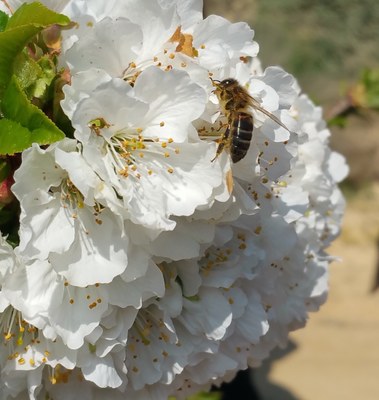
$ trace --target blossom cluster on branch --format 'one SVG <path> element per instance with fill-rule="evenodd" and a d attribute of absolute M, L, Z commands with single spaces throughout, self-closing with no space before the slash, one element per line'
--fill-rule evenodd
<path fill-rule="evenodd" d="M 82 399 L 166 400 L 170 396 L 180 399 L 231 379 L 238 370 L 258 365 L 276 345 L 285 345 L 289 331 L 305 326 L 308 311 L 316 311 L 326 298 L 329 257 L 324 251 L 339 232 L 345 202 L 337 185 L 347 174 L 345 160 L 328 147 L 329 133 L 320 110 L 301 92 L 295 79 L 278 66 L 262 69 L 257 57 L 258 46 L 247 23 L 231 23 L 215 14 L 203 19 L 201 0 L 44 0 L 45 6 L 70 18 L 72 25 L 62 29 L 55 55 L 62 89 L 60 105 L 70 126 L 61 140 L 37 141 L 23 149 L 11 190 L 19 206 L 17 243 L 12 247 L 4 234 L 0 244 L 0 324 L 3 335 L 0 356 L 0 399 L 75 399 L 79 392 Z M 251 109 L 254 120 L 253 138 L 245 158 L 234 164 L 226 150 L 215 159 L 217 142 L 228 125 L 211 81 L 235 78 L 263 108 L 281 121 L 282 126 L 258 110 Z M 2 8 L 6 14 L 15 13 L 29 2 L 9 0 Z M 8 18 L 14 25 L 23 18 Z"/>

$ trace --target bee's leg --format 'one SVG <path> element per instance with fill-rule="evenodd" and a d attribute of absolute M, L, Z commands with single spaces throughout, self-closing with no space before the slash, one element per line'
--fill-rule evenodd
<path fill-rule="evenodd" d="M 220 132 L 223 128 L 224 129 L 230 125 L 227 123 L 222 123 L 220 120 L 219 127 L 216 128 L 212 126 L 210 129 L 205 127 L 205 126 L 197 130 L 200 138 L 210 138 L 223 136 L 223 134 L 220 134 Z"/>
<path fill-rule="evenodd" d="M 211 128 L 214 129 L 215 132 L 218 132 L 222 129 L 226 127 L 228 129 L 229 126 L 229 122 L 225 123 L 226 122 L 219 121 L 219 127 L 217 129 Z"/>
<path fill-rule="evenodd" d="M 215 157 L 211 160 L 211 162 L 215 161 L 220 154 L 222 153 L 225 148 L 230 146 L 230 139 L 231 139 L 230 135 L 230 131 L 229 126 L 228 126 L 223 135 L 219 143 L 217 148 Z"/>

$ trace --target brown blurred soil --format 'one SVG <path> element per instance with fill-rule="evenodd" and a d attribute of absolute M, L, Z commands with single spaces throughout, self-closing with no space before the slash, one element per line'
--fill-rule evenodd
<path fill-rule="evenodd" d="M 359 112 L 348 117 L 344 128 L 332 127 L 331 146 L 346 157 L 348 161 L 350 169 L 348 180 L 356 187 L 360 187 L 374 180 L 379 181 L 379 111 L 358 110 Z M 325 114 L 328 114 L 328 108 L 325 108 Z M 377 210 L 379 210 L 378 204 Z"/>
<path fill-rule="evenodd" d="M 372 291 L 376 278 L 379 261 L 379 182 L 355 194 L 348 202 L 341 236 L 337 239 L 329 250 L 330 254 L 341 257 L 341 261 L 332 263 L 330 267 L 330 294 L 327 302 L 318 313 L 311 314 L 306 328 L 292 333 L 289 349 L 275 352 L 271 359 L 254 374 L 254 381 L 262 395 L 262 400 L 379 400 L 379 289 Z"/>

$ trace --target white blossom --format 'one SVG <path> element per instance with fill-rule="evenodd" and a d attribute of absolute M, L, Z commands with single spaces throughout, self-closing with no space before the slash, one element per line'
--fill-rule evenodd
<path fill-rule="evenodd" d="M 329 149 L 329 132 L 320 110 L 302 93 L 295 79 L 279 67 L 261 68 L 253 30 L 246 23 L 231 23 L 218 16 L 201 17 L 202 1 L 144 0 L 99 1 L 70 0 L 46 5 L 66 14 L 77 24 L 75 29 L 64 31 L 59 65 L 70 73 L 71 81 L 63 89 L 62 108 L 74 128 L 71 137 L 49 146 L 34 145 L 23 152 L 12 190 L 20 204 L 19 244 L 13 249 L 2 236 L 0 244 L 0 324 L 4 335 L 0 358 L 0 398 L 5 399 L 77 399 L 107 399 L 166 400 L 170 395 L 180 399 L 231 379 L 238 370 L 258 365 L 276 345 L 285 345 L 290 331 L 304 326 L 310 311 L 316 311 L 326 299 L 329 256 L 325 250 L 339 232 L 345 202 L 337 185 L 349 172 L 342 156 Z M 262 108 L 280 120 L 281 125 L 257 108 L 250 109 L 254 122 L 253 137 L 245 158 L 233 164 L 227 149 L 216 158 L 216 139 L 220 139 L 228 124 L 210 80 L 236 78 Z M 25 2 L 10 2 L 14 8 Z"/>

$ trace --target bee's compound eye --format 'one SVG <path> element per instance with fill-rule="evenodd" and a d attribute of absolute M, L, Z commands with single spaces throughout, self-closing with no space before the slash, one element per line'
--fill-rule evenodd
<path fill-rule="evenodd" d="M 232 83 L 233 85 L 234 80 L 230 78 L 228 78 L 226 79 L 222 81 L 221 80 L 221 85 L 225 87 L 230 86 Z"/>

